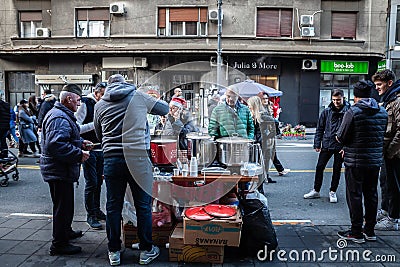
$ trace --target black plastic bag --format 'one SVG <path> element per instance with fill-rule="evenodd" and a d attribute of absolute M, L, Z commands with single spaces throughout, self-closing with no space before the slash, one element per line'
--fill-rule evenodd
<path fill-rule="evenodd" d="M 278 244 L 276 233 L 271 220 L 268 207 L 262 203 L 259 199 L 240 199 L 239 206 L 242 212 L 243 222 L 240 244 L 240 249 L 245 255 L 255 257 L 260 250 L 265 251 L 265 247 L 266 245 L 268 254 L 277 248 Z M 268 255 L 267 259 L 271 258 Z"/>

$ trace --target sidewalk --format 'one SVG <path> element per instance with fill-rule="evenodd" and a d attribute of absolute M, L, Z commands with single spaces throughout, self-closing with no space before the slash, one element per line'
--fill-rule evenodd
<path fill-rule="evenodd" d="M 326 266 L 399 266 L 400 260 L 400 242 L 399 231 L 376 232 L 378 238 L 377 242 L 367 242 L 363 244 L 356 244 L 350 241 L 346 244 L 338 242 L 337 231 L 348 229 L 348 226 L 314 226 L 310 224 L 294 225 L 275 225 L 278 238 L 281 258 L 287 258 L 286 262 L 275 257 L 272 262 L 263 262 L 253 258 L 240 259 L 236 257 L 235 249 L 229 248 L 225 249 L 225 257 L 224 264 L 213 264 L 213 266 Z M 82 253 L 71 256 L 49 256 L 48 251 L 51 242 L 52 226 L 50 219 L 41 217 L 25 217 L 0 215 L 0 266 L 109 266 L 107 255 L 107 240 L 105 230 L 98 231 L 90 230 L 84 221 L 74 221 L 73 228 L 81 230 L 85 232 L 84 236 L 73 243 L 83 247 Z M 212 266 L 210 264 L 168 262 L 168 249 L 161 248 L 161 256 L 149 266 Z M 121 266 L 139 266 L 138 261 L 139 252 L 126 248 L 122 255 Z M 298 254 L 299 260 L 294 260 Z M 312 258 L 315 251 L 315 260 Z M 347 263 L 345 258 L 350 259 Z M 327 252 L 323 253 L 324 248 Z M 360 259 L 356 258 L 357 254 Z"/>

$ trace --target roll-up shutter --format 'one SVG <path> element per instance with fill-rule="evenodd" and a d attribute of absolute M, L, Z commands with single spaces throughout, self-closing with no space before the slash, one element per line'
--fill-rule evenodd
<path fill-rule="evenodd" d="M 42 21 L 42 12 L 40 11 L 32 11 L 28 12 L 20 12 L 20 20 L 21 22 L 26 21 Z"/>
<path fill-rule="evenodd" d="M 280 36 L 279 33 L 279 10 L 277 9 L 259 9 L 257 12 L 257 36 L 268 37 L 276 37 Z"/>
<path fill-rule="evenodd" d="M 170 8 L 169 11 L 170 12 L 169 17 L 169 21 L 174 22 L 195 22 L 199 21 L 199 9 L 197 8 Z"/>
<path fill-rule="evenodd" d="M 332 38 L 350 38 L 355 39 L 356 37 L 357 15 L 357 13 L 351 12 L 332 12 L 332 32 L 331 34 Z"/>
<path fill-rule="evenodd" d="M 109 10 L 107 9 L 78 9 L 77 11 L 77 15 L 78 21 L 87 21 L 85 20 L 94 21 L 108 21 L 109 19 Z"/>

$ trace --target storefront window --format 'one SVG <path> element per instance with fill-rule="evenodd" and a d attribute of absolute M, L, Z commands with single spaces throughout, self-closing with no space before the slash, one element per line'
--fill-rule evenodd
<path fill-rule="evenodd" d="M 255 75 L 249 75 L 249 79 L 253 80 L 258 83 L 263 84 L 272 88 L 279 90 L 278 77 L 279 76 L 273 75 L 269 76 Z"/>

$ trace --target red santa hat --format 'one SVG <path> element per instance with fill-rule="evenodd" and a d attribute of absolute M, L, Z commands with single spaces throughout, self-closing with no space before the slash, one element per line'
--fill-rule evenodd
<path fill-rule="evenodd" d="M 176 106 L 180 108 L 182 108 L 186 106 L 186 100 L 182 98 L 177 97 L 173 97 L 170 103 L 170 105 Z"/>

